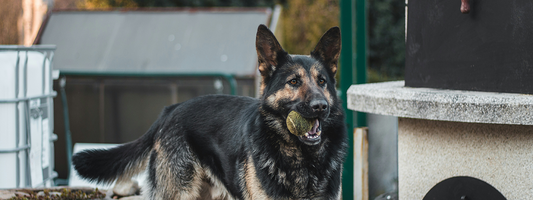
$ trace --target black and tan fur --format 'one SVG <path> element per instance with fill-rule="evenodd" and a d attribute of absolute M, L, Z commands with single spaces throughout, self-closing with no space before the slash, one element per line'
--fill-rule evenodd
<path fill-rule="evenodd" d="M 329 199 L 339 199 L 341 190 L 341 172 L 347 145 L 343 113 L 335 88 L 335 76 L 340 49 L 340 30 L 336 26 L 326 32 L 310 55 L 290 55 L 284 51 L 272 33 L 264 25 L 260 25 L 256 37 L 256 45 L 259 61 L 259 68 L 262 78 L 260 99 L 222 95 L 211 95 L 200 97 L 178 104 L 166 107 L 159 118 L 141 138 L 109 150 L 88 150 L 76 154 L 73 159 L 73 164 L 80 175 L 89 180 L 100 182 L 108 182 L 126 180 L 143 171 L 148 169 L 149 179 L 143 195 L 148 199 Z M 314 119 L 319 126 L 306 136 L 295 136 L 288 131 L 285 123 L 287 115 L 293 110 L 298 112 L 305 118 Z"/>

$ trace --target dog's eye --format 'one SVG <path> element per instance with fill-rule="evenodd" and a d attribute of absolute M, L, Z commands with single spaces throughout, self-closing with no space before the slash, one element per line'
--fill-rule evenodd
<path fill-rule="evenodd" d="M 290 84 L 295 85 L 299 82 L 297 81 L 299 80 L 293 79 L 289 81 Z"/>
<path fill-rule="evenodd" d="M 324 79 L 320 79 L 318 83 L 321 85 L 324 85 L 326 82 L 326 80 Z"/>

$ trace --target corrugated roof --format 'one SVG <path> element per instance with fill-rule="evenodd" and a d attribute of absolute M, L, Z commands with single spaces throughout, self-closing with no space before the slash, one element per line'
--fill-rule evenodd
<path fill-rule="evenodd" d="M 65 72 L 80 73 L 101 73 L 152 74 L 217 73 L 223 73 L 244 76 L 254 75 L 256 71 L 256 65 L 255 36 L 258 25 L 267 23 L 270 16 L 270 9 L 255 9 L 251 10 L 235 9 L 198 10 L 186 9 L 179 10 L 91 11 L 69 11 L 53 12 L 50 16 L 44 30 L 39 38 L 41 44 L 54 44 L 58 46 L 54 56 L 54 68 Z"/>

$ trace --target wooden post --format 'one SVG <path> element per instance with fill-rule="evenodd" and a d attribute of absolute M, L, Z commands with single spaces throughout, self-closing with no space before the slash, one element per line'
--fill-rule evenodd
<path fill-rule="evenodd" d="M 354 172 L 353 170 L 354 178 L 354 186 L 353 190 L 354 196 L 354 200 L 369 200 L 368 181 L 368 140 L 367 138 L 368 128 L 364 127 L 362 128 L 355 128 L 354 131 L 354 145 L 353 143 L 354 149 Z"/>

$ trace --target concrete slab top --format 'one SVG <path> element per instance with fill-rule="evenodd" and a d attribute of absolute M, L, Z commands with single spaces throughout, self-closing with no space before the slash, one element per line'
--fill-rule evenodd
<path fill-rule="evenodd" d="M 401 117 L 435 120 L 477 123 L 505 124 L 528 125 L 533 125 L 533 95 L 521 94 L 450 90 L 426 88 L 415 88 L 405 87 L 404 81 L 395 81 L 379 83 L 352 85 L 347 92 L 349 109 L 356 111 Z"/>

